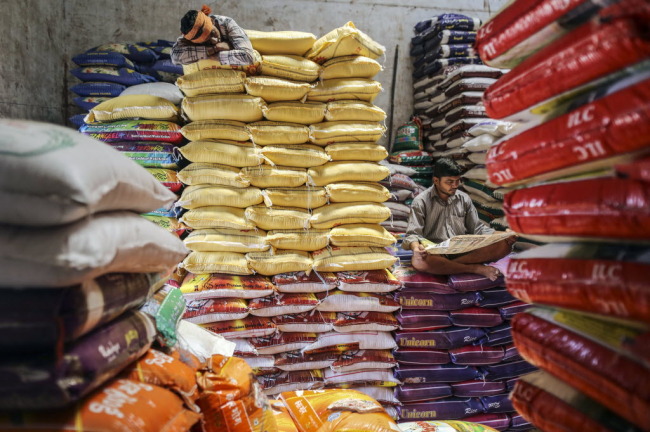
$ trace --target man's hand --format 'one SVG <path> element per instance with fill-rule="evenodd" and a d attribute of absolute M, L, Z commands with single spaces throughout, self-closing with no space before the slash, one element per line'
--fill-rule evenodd
<path fill-rule="evenodd" d="M 495 281 L 502 273 L 496 268 L 492 266 L 482 265 L 478 264 L 474 269 L 474 273 L 481 275 L 491 280 L 491 281 Z"/>
<path fill-rule="evenodd" d="M 213 46 L 215 50 L 215 52 L 227 51 L 231 49 L 230 48 L 229 45 L 225 42 L 216 42 L 218 43 L 213 43 Z"/>
<path fill-rule="evenodd" d="M 426 253 L 426 251 L 423 245 L 420 243 L 416 241 L 413 241 L 410 246 L 412 251 L 415 253 L 422 254 Z"/>

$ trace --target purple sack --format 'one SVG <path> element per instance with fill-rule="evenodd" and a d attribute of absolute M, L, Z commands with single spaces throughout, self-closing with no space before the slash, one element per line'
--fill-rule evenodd
<path fill-rule="evenodd" d="M 537 368 L 524 360 L 513 361 L 515 362 L 501 363 L 496 365 L 486 366 L 482 368 L 485 374 L 485 378 L 490 381 L 503 380 L 518 377 L 527 373 L 537 370 Z"/>
<path fill-rule="evenodd" d="M 478 303 L 478 307 L 491 308 L 497 308 L 511 303 L 517 300 L 508 292 L 506 288 L 495 288 L 489 290 L 481 291 L 481 298 Z"/>
<path fill-rule="evenodd" d="M 498 431 L 503 431 L 507 430 L 510 426 L 510 416 L 506 414 L 479 414 L 479 415 L 468 417 L 463 420 L 467 422 L 476 423 L 496 429 Z"/>
<path fill-rule="evenodd" d="M 486 308 L 473 307 L 454 311 L 449 311 L 449 317 L 454 326 L 469 327 L 493 327 L 502 324 L 504 320 L 499 310 Z"/>
<path fill-rule="evenodd" d="M 416 290 L 423 290 L 427 292 L 440 293 L 455 293 L 456 291 L 449 287 L 447 276 L 439 276 L 417 271 L 411 266 L 402 265 L 396 268 L 393 274 L 400 282 L 402 282 L 405 288 Z"/>
<path fill-rule="evenodd" d="M 406 348 L 433 349 L 451 349 L 458 348 L 469 345 L 485 337 L 485 330 L 477 328 L 449 327 L 445 329 L 425 332 L 409 332 L 399 331 L 395 333 L 395 338 L 399 347 Z"/>
<path fill-rule="evenodd" d="M 427 402 L 405 404 L 399 408 L 400 416 L 400 421 L 433 420 L 459 420 L 476 414 L 483 413 L 483 405 L 479 398 L 467 398 L 465 399 L 453 397 Z"/>
<path fill-rule="evenodd" d="M 500 313 L 504 320 L 509 320 L 513 318 L 517 313 L 523 312 L 532 307 L 532 305 L 521 301 L 517 301 L 510 304 L 503 306 L 499 308 Z"/>
<path fill-rule="evenodd" d="M 454 349 L 449 351 L 449 353 L 452 363 L 459 365 L 468 365 L 472 366 L 491 365 L 496 364 L 503 361 L 504 353 L 504 349 L 501 347 L 487 347 L 479 345 L 477 346 L 468 346 Z"/>
<path fill-rule="evenodd" d="M 61 357 L 56 359 L 41 355 L 21 356 L 4 360 L 0 365 L 0 410 L 27 410 L 57 408 L 74 402 L 100 386 L 115 376 L 130 363 L 145 354 L 156 336 L 155 324 L 145 313 L 129 311 L 110 323 L 82 337 L 66 349 Z"/>
<path fill-rule="evenodd" d="M 486 396 L 480 398 L 484 406 L 485 412 L 488 413 L 498 414 L 501 413 L 510 413 L 515 411 L 512 403 L 508 396 L 508 393 L 504 393 L 500 395 Z"/>
<path fill-rule="evenodd" d="M 476 379 L 480 378 L 480 373 L 478 369 L 471 367 L 450 364 L 444 365 L 420 366 L 405 366 L 399 365 L 394 371 L 396 377 L 405 384 L 446 383 L 458 382 Z"/>
<path fill-rule="evenodd" d="M 436 294 L 420 292 L 414 292 L 407 290 L 403 290 L 396 295 L 396 300 L 399 301 L 403 309 L 412 309 L 446 311 L 456 310 L 478 305 L 482 298 L 478 292 L 447 294 Z"/>
<path fill-rule="evenodd" d="M 497 395 L 506 392 L 506 386 L 504 382 L 491 382 L 480 379 L 478 380 L 473 380 L 457 383 L 452 383 L 451 385 L 452 391 L 454 396 L 463 398 L 470 397 L 479 397 Z"/>
<path fill-rule="evenodd" d="M 516 383 L 520 378 L 518 377 L 514 377 L 516 378 L 512 378 L 505 381 L 506 386 L 506 390 L 509 392 L 513 390 Z"/>
<path fill-rule="evenodd" d="M 422 331 L 433 330 L 448 327 L 452 325 L 448 311 L 412 310 L 401 310 L 396 316 L 402 330 L 413 331 Z"/>
<path fill-rule="evenodd" d="M 504 347 L 505 352 L 503 360 L 505 362 L 513 361 L 522 359 L 519 353 L 519 352 L 514 344 L 509 344 Z"/>
<path fill-rule="evenodd" d="M 449 286 L 458 291 L 464 292 L 473 291 L 479 291 L 504 286 L 504 276 L 499 276 L 496 280 L 492 281 L 484 276 L 471 273 L 465 273 L 463 274 L 453 275 L 449 276 Z"/>
<path fill-rule="evenodd" d="M 398 348 L 392 353 L 400 365 L 408 365 L 413 366 L 439 364 L 446 364 L 450 362 L 449 352 L 446 350 L 432 350 L 410 349 Z"/>
<path fill-rule="evenodd" d="M 483 345 L 492 347 L 493 346 L 497 346 L 511 344 L 513 343 L 511 328 L 510 322 L 506 322 L 502 324 L 485 330 L 487 335 L 479 342 Z"/>
<path fill-rule="evenodd" d="M 511 416 L 511 425 L 509 431 L 516 432 L 520 432 L 527 431 L 534 427 L 531 423 L 524 418 L 524 417 L 517 413 L 513 413 Z"/>
<path fill-rule="evenodd" d="M 408 384 L 399 386 L 396 391 L 396 395 L 399 401 L 403 403 L 429 401 L 452 396 L 452 388 L 449 384 L 439 383 L 429 383 L 431 384 L 415 385 Z"/>

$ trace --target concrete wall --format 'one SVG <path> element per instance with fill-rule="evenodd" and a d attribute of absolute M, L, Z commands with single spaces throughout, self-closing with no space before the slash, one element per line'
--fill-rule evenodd
<path fill-rule="evenodd" d="M 30 0 L 19 2 L 11 0 L 0 0 L 3 13 L 0 17 L 2 39 L 0 69 L 0 116 L 43 120 L 63 124 L 69 116 L 78 112 L 70 102 L 73 95 L 66 89 L 78 82 L 68 71 L 75 66 L 69 60 L 74 55 L 99 44 L 110 42 L 128 42 L 161 39 L 175 40 L 179 33 L 179 20 L 186 10 L 199 8 L 202 2 L 170 0 L 110 0 L 102 2 L 90 2 L 79 0 Z M 486 19 L 500 8 L 507 0 L 361 0 L 222 0 L 207 2 L 216 13 L 231 16 L 244 28 L 268 31 L 275 30 L 294 30 L 311 32 L 319 37 L 351 20 L 360 29 L 386 47 L 386 56 L 380 60 L 385 68 L 376 78 L 384 86 L 384 91 L 374 102 L 390 114 L 390 100 L 395 50 L 399 47 L 395 87 L 394 116 L 394 127 L 407 120 L 412 110 L 412 67 L 408 53 L 414 25 L 419 21 L 440 13 L 457 12 Z"/>

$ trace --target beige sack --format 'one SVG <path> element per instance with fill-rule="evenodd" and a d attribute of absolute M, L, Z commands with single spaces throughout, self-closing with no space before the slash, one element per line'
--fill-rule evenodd
<path fill-rule="evenodd" d="M 240 71 L 221 69 L 211 69 L 209 70 L 198 71 L 187 75 L 183 75 L 176 79 L 176 84 L 183 92 L 187 96 L 197 96 L 207 94 L 244 93 L 244 81 L 246 74 Z"/>
<path fill-rule="evenodd" d="M 250 186 L 250 182 L 242 178 L 241 172 L 240 168 L 226 165 L 209 163 L 196 162 L 190 164 L 178 172 L 178 179 L 187 185 L 221 185 L 242 188 Z"/>
<path fill-rule="evenodd" d="M 369 121 L 380 122 L 385 120 L 386 114 L 382 109 L 368 102 L 348 100 L 342 100 L 338 101 L 333 101 L 328 103 L 325 115 L 326 121 Z"/>
<path fill-rule="evenodd" d="M 333 203 L 354 202 L 374 202 L 381 203 L 386 201 L 390 198 L 390 194 L 389 190 L 380 184 L 365 182 L 345 182 L 339 183 L 328 184 L 325 188 L 329 201 Z"/>
<path fill-rule="evenodd" d="M 336 122 L 326 122 L 310 125 L 310 141 L 315 144 L 320 145 L 324 145 L 341 142 L 377 142 L 383 135 L 386 129 L 384 126 L 375 122 L 361 122 L 340 121 Z"/>
<path fill-rule="evenodd" d="M 179 149 L 182 155 L 191 162 L 216 163 L 236 167 L 257 167 L 262 161 L 261 155 L 251 142 L 238 142 L 222 140 L 220 141 L 194 141 L 187 144 Z"/>
<path fill-rule="evenodd" d="M 87 123 L 102 122 L 111 122 L 121 120 L 140 119 L 178 122 L 179 109 L 173 103 L 166 99 L 161 97 L 149 95 L 124 95 L 112 98 L 93 107 L 83 121 Z"/>
<path fill-rule="evenodd" d="M 243 253 L 268 250 L 270 246 L 266 239 L 267 233 L 261 230 L 214 229 L 201 229 L 192 231 L 184 240 L 186 247 L 192 251 L 207 252 L 234 252 Z"/>
<path fill-rule="evenodd" d="M 250 267 L 257 273 L 268 276 L 291 272 L 297 272 L 301 271 L 310 272 L 312 267 L 312 260 L 308 252 L 300 251 L 289 251 L 279 250 L 274 253 L 266 252 L 254 252 L 246 254 L 246 258 Z"/>
<path fill-rule="evenodd" d="M 260 151 L 261 155 L 265 157 L 270 163 L 283 166 L 308 168 L 322 165 L 329 161 L 330 157 L 322 147 L 314 145 L 304 144 L 299 145 L 270 145 L 263 147 Z"/>
<path fill-rule="evenodd" d="M 225 186 L 200 185 L 186 187 L 176 205 L 188 209 L 211 206 L 228 206 L 232 207 L 243 208 L 262 203 L 263 201 L 262 191 L 254 187 L 241 188 Z"/>
<path fill-rule="evenodd" d="M 390 210 L 382 204 L 376 203 L 363 202 L 361 203 L 344 203 L 330 204 L 313 210 L 311 220 L 311 227 L 317 229 L 327 229 L 346 224 L 357 224 L 361 223 L 368 224 L 378 224 L 388 219 L 391 215 Z"/>
<path fill-rule="evenodd" d="M 266 119 L 271 121 L 296 123 L 308 125 L 323 122 L 326 109 L 326 104 L 319 102 L 275 102 L 263 107 L 263 113 Z"/>
<path fill-rule="evenodd" d="M 254 49 L 262 54 L 291 55 L 296 55 L 301 56 L 309 50 L 317 39 L 315 35 L 311 33 L 295 31 L 274 31 L 268 32 L 253 30 L 244 30 L 249 38 Z"/>
<path fill-rule="evenodd" d="M 262 188 L 285 187 L 296 187 L 304 185 L 307 181 L 307 170 L 303 168 L 284 167 L 280 166 L 259 165 L 255 167 L 247 167 L 242 169 L 242 177 L 245 181 L 249 181 L 251 185 Z"/>
<path fill-rule="evenodd" d="M 209 139 L 219 140 L 240 141 L 246 141 L 250 140 L 249 135 L 245 128 L 245 123 L 241 122 L 226 120 L 203 120 L 190 123 L 181 128 L 181 132 L 184 137 L 190 141 L 197 141 Z"/>
<path fill-rule="evenodd" d="M 256 229 L 256 225 L 251 221 L 247 220 L 244 209 L 224 206 L 210 206 L 189 210 L 178 220 L 193 229 L 204 229 L 213 228 L 218 229 L 222 228 L 241 229 L 245 230 Z"/>
<path fill-rule="evenodd" d="M 351 55 L 358 55 L 368 57 L 374 59 L 381 57 L 385 52 L 385 48 L 381 45 L 377 43 L 364 33 L 356 28 L 351 20 L 343 26 L 333 30 L 317 40 L 309 51 L 304 56 L 320 64 L 332 58 Z"/>
<path fill-rule="evenodd" d="M 314 251 L 327 247 L 329 240 L 329 230 L 316 230 L 312 229 L 308 230 L 300 229 L 302 230 L 274 230 L 268 232 L 266 240 L 270 245 L 277 249 L 308 251 Z"/>
<path fill-rule="evenodd" d="M 360 246 L 385 247 L 395 244 L 396 240 L 394 236 L 379 224 L 349 224 L 335 227 L 330 230 L 330 243 L 335 246 L 340 247 L 362 247 Z"/>
<path fill-rule="evenodd" d="M 262 107 L 266 104 L 261 98 L 247 95 L 215 95 L 204 95 L 185 98 L 182 103 L 182 109 L 184 114 L 190 121 L 211 120 L 229 120 L 245 122 L 255 122 L 263 119 Z"/>
<path fill-rule="evenodd" d="M 384 68 L 376 61 L 368 57 L 356 55 L 350 55 L 333 58 L 324 63 L 320 78 L 323 80 L 341 78 L 364 78 L 371 79 Z"/>
<path fill-rule="evenodd" d="M 308 169 L 309 182 L 317 186 L 324 186 L 332 183 L 356 181 L 367 182 L 376 182 L 385 179 L 390 173 L 388 168 L 377 163 L 368 162 L 333 161 L 320 166 Z"/>
<path fill-rule="evenodd" d="M 319 272 L 363 271 L 380 270 L 391 267 L 398 259 L 391 255 L 383 248 L 369 247 L 330 247 L 312 253 L 313 263 L 313 269 Z"/>
<path fill-rule="evenodd" d="M 264 202 L 266 206 L 295 207 L 309 209 L 320 207 L 327 204 L 327 196 L 324 188 L 300 186 L 293 188 L 271 188 L 265 189 L 262 193 L 264 197 Z"/>
<path fill-rule="evenodd" d="M 361 161 L 378 162 L 383 160 L 388 156 L 388 152 L 383 146 L 372 143 L 336 143 L 325 146 L 325 151 L 330 157 L 332 161 Z"/>
<path fill-rule="evenodd" d="M 303 82 L 312 82 L 318 79 L 321 69 L 319 65 L 306 58 L 294 55 L 264 55 L 262 58 L 261 70 L 263 75 L 278 77 Z"/>
<path fill-rule="evenodd" d="M 223 273 L 237 275 L 243 275 L 252 274 L 253 272 L 249 267 L 245 255 L 240 253 L 230 252 L 191 252 L 179 266 L 191 273 L 196 274 Z"/>
<path fill-rule="evenodd" d="M 260 65 L 262 57 L 257 50 L 253 50 L 253 54 L 254 60 L 252 64 L 239 66 L 222 64 L 218 60 L 210 59 L 201 59 L 195 62 L 183 65 L 183 73 L 186 75 L 202 70 L 217 69 L 236 70 L 245 72 L 248 75 L 255 75 L 259 74 Z"/>
<path fill-rule="evenodd" d="M 246 91 L 249 95 L 261 97 L 267 102 L 286 101 L 298 101 L 304 98 L 312 86 L 308 83 L 296 81 L 275 77 L 261 76 L 255 77 L 250 77 L 245 80 L 245 85 Z"/>
<path fill-rule="evenodd" d="M 288 230 L 305 229 L 309 228 L 310 215 L 308 211 L 300 208 L 280 207 L 253 206 L 246 209 L 245 214 L 246 219 L 254 224 L 259 228 L 266 230 Z"/>
<path fill-rule="evenodd" d="M 307 96 L 307 101 L 316 101 L 325 102 L 341 100 L 357 100 L 361 101 L 372 102 L 382 90 L 381 84 L 377 81 L 360 78 L 340 78 L 320 81 L 312 87 Z"/>
<path fill-rule="evenodd" d="M 266 121 L 261 121 L 247 124 L 247 130 L 251 137 L 252 142 L 260 146 L 272 144 L 301 144 L 309 141 L 309 128 L 305 125 L 293 123 L 289 123 Z"/>

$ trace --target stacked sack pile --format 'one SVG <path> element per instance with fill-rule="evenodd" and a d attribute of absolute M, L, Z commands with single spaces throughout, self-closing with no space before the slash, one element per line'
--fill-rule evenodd
<path fill-rule="evenodd" d="M 155 320 L 137 309 L 160 288 L 176 263 L 188 253 L 179 239 L 138 215 L 153 209 L 170 205 L 175 197 L 143 169 L 104 144 L 59 126 L 18 120 L 1 120 L 3 149 L 0 195 L 13 204 L 0 210 L 0 263 L 4 272 L 0 290 L 3 294 L 1 326 L 4 330 L 0 343 L 4 354 L 0 367 L 2 375 L 0 410 L 24 410 L 22 422 L 19 415 L 3 416 L 3 421 L 23 423 L 29 419 L 42 420 L 56 409 L 56 419 L 49 426 L 65 420 L 93 429 L 105 426 L 111 417 L 92 409 L 91 405 L 110 406 L 116 395 L 129 394 L 127 405 L 147 406 L 147 414 L 129 412 L 136 418 L 149 415 L 162 430 L 167 424 L 188 430 L 200 417 L 184 407 L 183 400 L 168 390 L 128 379 L 130 364 L 146 354 L 157 335 Z M 196 384 L 189 383 L 184 389 L 189 392 Z M 75 402 L 84 407 L 76 411 Z"/>
<path fill-rule="evenodd" d="M 144 167 L 155 178 L 178 197 L 182 191 L 183 185 L 177 177 L 182 162 L 179 153 L 179 147 L 185 141 L 181 131 L 178 103 L 182 100 L 182 94 L 174 85 L 166 83 L 154 83 L 134 86 L 134 94 L 123 94 L 92 107 L 85 119 L 86 124 L 80 128 L 80 132 L 103 142 Z M 179 236 L 183 235 L 186 228 L 178 220 L 178 208 L 160 208 L 145 214 L 143 216 Z"/>
<path fill-rule="evenodd" d="M 511 322 L 513 316 L 527 306 L 506 291 L 502 277 L 494 281 L 475 274 L 460 274 L 447 277 L 418 272 L 404 262 L 395 271 L 395 275 L 405 287 L 396 296 L 403 308 L 397 316 L 401 330 L 396 333 L 398 348 L 394 354 L 399 364 L 394 374 L 403 383 L 395 393 L 402 404 L 399 421 L 463 419 L 484 424 L 499 430 L 530 430 L 530 424 L 515 413 L 508 396 L 518 377 L 535 369 L 521 358 L 512 343 Z M 492 265 L 506 271 L 508 257 Z"/>
<path fill-rule="evenodd" d="M 487 164 L 489 178 L 494 183 L 516 189 L 504 196 L 507 221 L 514 231 L 550 244 L 521 253 L 511 261 L 506 286 L 518 298 L 538 305 L 513 319 L 513 337 L 522 356 L 546 372 L 518 382 L 512 395 L 513 405 L 530 421 L 544 430 L 574 430 L 588 428 L 602 430 L 649 430 L 650 374 L 647 349 L 648 321 L 648 242 L 650 235 L 648 156 L 650 149 L 650 101 L 648 20 L 650 9 L 646 1 L 623 1 L 607 6 L 578 1 L 546 8 L 547 2 L 515 1 L 488 22 L 477 43 L 484 62 L 513 69 L 484 93 L 487 113 L 494 118 L 519 121 L 518 127 L 489 150 Z"/>
<path fill-rule="evenodd" d="M 311 33 L 246 31 L 261 61 L 245 71 L 222 69 L 216 62 L 204 60 L 185 66 L 186 74 L 177 81 L 186 96 L 182 104 L 184 114 L 191 122 L 182 129 L 189 142 L 180 151 L 191 163 L 178 174 L 187 187 L 178 203 L 187 210 L 181 220 L 193 230 L 184 241 L 192 251 L 181 266 L 189 272 L 180 288 L 189 302 L 187 318 L 238 343 L 236 354 L 246 356 L 260 376 L 266 394 L 272 395 L 288 390 L 335 386 L 373 384 L 396 385 L 391 370 L 395 363 L 389 350 L 396 346 L 390 331 L 399 327 L 392 313 L 400 307 L 388 294 L 401 286 L 388 270 L 396 259 L 383 248 L 396 241 L 380 224 L 391 216 L 384 204 L 390 193 L 378 183 L 389 175 L 389 170 L 377 163 L 388 155 L 377 142 L 383 134 L 385 113 L 371 103 L 382 87 L 371 78 L 382 69 L 375 59 L 385 50 L 349 23 L 318 40 Z M 396 403 L 391 391 L 382 388 L 371 390 L 381 401 Z"/>
<path fill-rule="evenodd" d="M 180 67 L 172 65 L 169 58 L 172 42 L 159 40 L 155 42 L 134 44 L 124 43 L 111 43 L 98 46 L 73 57 L 72 60 L 78 67 L 71 70 L 72 74 L 82 82 L 71 87 L 70 90 L 77 95 L 73 100 L 74 104 L 84 111 L 69 118 L 70 123 L 77 127 L 83 126 L 85 116 L 90 109 L 99 104 L 122 94 L 136 94 L 131 87 L 146 83 L 153 83 L 159 81 L 172 82 L 183 71 Z M 163 88 L 169 88 L 169 86 L 157 86 Z"/>

